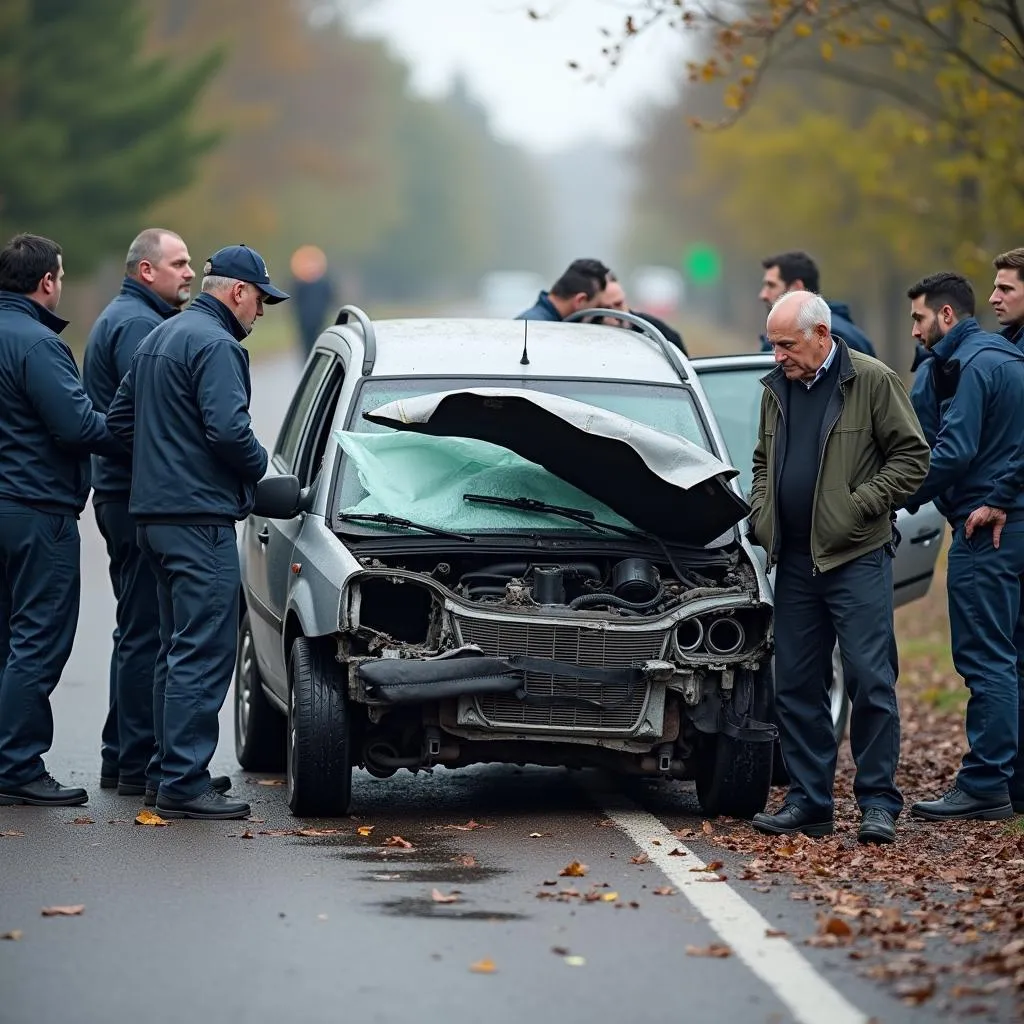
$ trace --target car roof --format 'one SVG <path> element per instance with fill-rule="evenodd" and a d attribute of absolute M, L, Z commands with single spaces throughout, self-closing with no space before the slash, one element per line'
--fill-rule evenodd
<path fill-rule="evenodd" d="M 741 353 L 719 356 L 697 357 L 691 357 L 690 362 L 692 369 L 698 374 L 712 371 L 734 369 L 750 369 L 769 370 L 774 364 L 774 354 L 770 352 L 760 353 Z"/>
<path fill-rule="evenodd" d="M 372 321 L 376 344 L 372 375 L 403 377 L 428 374 L 441 376 L 580 377 L 680 384 L 679 373 L 655 341 L 638 332 L 617 327 L 593 324 L 473 318 L 413 318 Z M 327 334 L 343 334 L 352 327 L 329 327 Z M 677 355 L 685 373 L 690 374 L 685 356 Z M 529 363 L 523 366 L 524 336 Z"/>

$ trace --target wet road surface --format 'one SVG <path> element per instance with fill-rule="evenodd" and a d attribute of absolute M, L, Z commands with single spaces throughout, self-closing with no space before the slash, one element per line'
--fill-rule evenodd
<path fill-rule="evenodd" d="M 670 829 L 698 829 L 702 820 L 690 785 L 621 783 L 596 773 L 492 766 L 378 780 L 357 772 L 352 819 L 298 821 L 288 813 L 281 777 L 246 775 L 234 761 L 230 694 L 221 717 L 221 741 L 212 769 L 232 775 L 235 793 L 251 802 L 255 821 L 134 825 L 141 803 L 98 788 L 99 752 L 113 611 L 102 545 L 89 507 L 83 517 L 83 599 L 75 651 L 53 701 L 57 732 L 47 767 L 63 781 L 88 787 L 91 801 L 79 809 L 0 808 L 0 933 L 21 932 L 17 941 L 0 941 L 0 1022 L 4 1024 L 325 1021 L 393 1022 L 658 1021 L 856 1024 L 933 1020 L 935 1011 L 908 1008 L 859 973 L 845 950 L 809 948 L 800 940 L 815 931 L 814 907 L 790 900 L 784 884 L 765 894 L 737 879 L 742 858 L 671 834 Z M 298 370 L 291 360 L 254 367 L 254 417 L 260 438 L 270 447 Z M 705 950 L 715 942 L 732 947 L 728 958 L 686 955 L 688 945 Z M 85 905 L 81 915 L 43 917 L 42 907 Z M 559 875 L 573 860 L 588 866 L 582 877 Z M 722 859 L 725 883 L 700 867 Z"/>

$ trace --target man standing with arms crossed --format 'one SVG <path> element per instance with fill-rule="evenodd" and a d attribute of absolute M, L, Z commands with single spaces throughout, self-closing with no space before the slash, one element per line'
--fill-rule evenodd
<path fill-rule="evenodd" d="M 58 336 L 68 323 L 56 315 L 64 273 L 60 245 L 39 235 L 16 235 L 0 253 L 0 570 L 0 804 L 75 805 L 88 801 L 87 790 L 62 786 L 46 770 L 42 757 L 53 743 L 53 722 L 49 699 L 70 656 L 78 620 L 80 588 L 80 540 L 77 520 L 87 500 L 90 484 L 89 453 L 124 454 L 86 394 L 70 349 Z"/>
<path fill-rule="evenodd" d="M 249 412 L 251 391 L 248 355 L 242 344 L 267 305 L 289 298 L 272 284 L 263 258 L 247 245 L 232 245 L 217 251 L 205 265 L 202 292 L 187 310 L 156 328 L 141 344 L 107 414 L 111 432 L 133 448 L 130 512 L 139 524 L 139 542 L 155 573 L 158 589 L 161 644 L 155 677 L 154 716 L 160 766 L 159 785 L 153 800 L 158 814 L 171 818 L 227 819 L 247 817 L 249 804 L 224 797 L 207 771 L 218 740 L 218 715 L 230 685 L 236 650 L 240 575 L 234 523 L 249 515 L 269 458 L 253 434 Z"/>
<path fill-rule="evenodd" d="M 143 795 L 147 769 L 156 749 L 153 728 L 153 676 L 160 645 L 156 580 L 137 543 L 136 527 L 128 508 L 131 479 L 130 465 L 123 460 L 94 456 L 92 462 L 93 506 L 98 527 L 106 544 L 116 605 L 116 627 L 110 666 L 109 709 L 102 736 L 100 788 L 117 788 L 120 795 Z M 141 341 L 158 325 L 180 311 L 189 301 L 194 274 L 186 244 L 176 233 L 157 228 L 147 228 L 132 241 L 126 257 L 125 275 L 118 295 L 104 309 L 91 330 L 84 353 L 83 382 L 96 409 L 107 411 Z"/>

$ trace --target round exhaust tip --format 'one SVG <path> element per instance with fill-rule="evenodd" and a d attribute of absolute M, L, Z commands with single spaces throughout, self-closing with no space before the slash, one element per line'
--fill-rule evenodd
<path fill-rule="evenodd" d="M 733 655 L 739 652 L 745 644 L 745 631 L 739 622 L 732 618 L 720 618 L 712 622 L 707 628 L 707 645 L 710 650 L 719 655 Z"/>

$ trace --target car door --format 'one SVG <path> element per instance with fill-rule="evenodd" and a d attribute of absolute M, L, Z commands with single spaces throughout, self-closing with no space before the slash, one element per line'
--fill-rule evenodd
<path fill-rule="evenodd" d="M 282 653 L 283 602 L 277 601 L 274 570 L 290 555 L 294 520 L 274 520 L 251 514 L 244 530 L 245 592 L 256 656 L 265 681 L 277 694 L 287 694 Z M 333 358 L 330 353 L 317 350 L 308 362 L 286 413 L 267 471 L 268 476 L 291 473 L 310 413 L 327 377 Z"/>
<path fill-rule="evenodd" d="M 763 389 L 761 379 L 773 366 L 772 356 L 737 356 L 691 360 L 728 448 L 728 457 L 739 473 L 738 482 L 744 494 L 748 495 L 752 485 L 752 455 L 757 439 L 760 406 Z M 893 566 L 895 604 L 898 606 L 925 596 L 930 586 L 945 528 L 945 520 L 931 502 L 913 514 L 901 509 L 897 516 L 897 527 L 901 536 Z"/>

